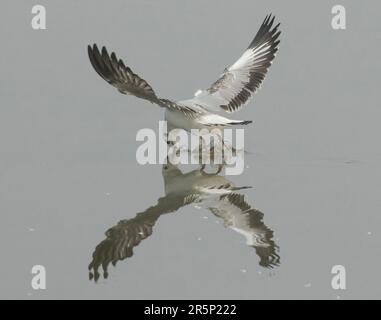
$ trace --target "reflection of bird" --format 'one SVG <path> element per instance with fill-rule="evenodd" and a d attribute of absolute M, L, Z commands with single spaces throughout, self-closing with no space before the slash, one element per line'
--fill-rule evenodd
<path fill-rule="evenodd" d="M 133 248 L 152 234 L 154 225 L 160 216 L 164 214 L 174 212 L 182 207 L 192 203 L 198 206 L 208 209 L 216 216 L 223 219 L 226 226 L 243 235 L 246 239 L 247 245 L 254 247 L 259 257 L 261 266 L 270 268 L 279 264 L 278 248 L 272 239 L 274 233 L 262 222 L 263 214 L 252 208 L 246 203 L 242 194 L 236 192 L 250 187 L 235 187 L 233 183 L 222 176 L 206 173 L 201 170 L 196 170 L 183 174 L 175 165 L 167 164 L 162 167 L 166 195 L 158 199 L 157 204 L 136 215 L 134 218 L 121 221 L 106 232 L 106 239 L 100 242 L 93 253 L 93 259 L 89 265 L 90 279 L 98 280 L 100 276 L 98 269 L 102 266 L 104 278 L 107 278 L 109 263 L 115 265 L 119 260 L 123 260 L 133 255 Z"/>
<path fill-rule="evenodd" d="M 255 37 L 241 57 L 231 66 L 223 72 L 220 78 L 216 81 L 206 90 L 198 90 L 192 99 L 180 101 L 174 101 L 159 98 L 150 85 L 136 74 L 119 59 L 119 61 L 114 52 L 110 56 L 104 46 L 100 52 L 96 44 L 88 47 L 88 52 L 91 63 L 98 74 L 106 81 L 115 87 L 123 94 L 131 94 L 156 104 L 166 109 L 165 117 L 172 128 L 181 128 L 186 130 L 208 128 L 216 128 L 234 125 L 246 125 L 252 121 L 232 120 L 214 113 L 219 111 L 234 112 L 241 108 L 257 90 L 263 81 L 278 49 L 280 31 L 278 31 L 279 24 L 273 27 L 275 17 L 268 15 L 260 27 Z"/>

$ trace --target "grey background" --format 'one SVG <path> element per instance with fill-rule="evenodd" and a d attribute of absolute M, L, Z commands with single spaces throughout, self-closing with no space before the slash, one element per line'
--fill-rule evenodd
<path fill-rule="evenodd" d="M 46 298 L 234 298 L 253 299 L 276 298 L 380 298 L 380 229 L 381 189 L 380 110 L 378 97 L 380 66 L 380 1 L 107 1 L 6 1 L 2 4 L 0 78 L 0 202 L 1 298 L 41 299 Z M 253 37 L 266 14 L 271 11 L 282 24 L 281 48 L 262 89 L 248 106 L 233 118 L 255 120 L 245 131 L 246 147 L 254 153 L 245 157 L 246 169 L 243 175 L 229 178 L 238 185 L 253 185 L 254 189 L 246 191 L 248 203 L 265 213 L 264 221 L 272 229 L 280 247 L 281 265 L 270 272 L 258 266 L 258 258 L 239 235 L 217 223 L 209 213 L 187 207 L 172 215 L 163 216 L 158 222 L 153 235 L 137 247 L 133 257 L 110 269 L 110 278 L 95 284 L 88 280 L 87 268 L 93 250 L 108 228 L 154 204 L 164 192 L 160 166 L 139 166 L 135 159 L 137 130 L 147 127 L 156 129 L 164 111 L 137 98 L 120 95 L 97 76 L 87 59 L 86 45 L 95 42 L 117 52 L 132 69 L 148 81 L 160 96 L 177 99 L 191 97 L 197 89 L 206 87 L 241 54 Z M 30 285 L 31 267 L 42 263 L 47 269 L 47 291 L 33 291 Z M 347 31 L 334 31 L 331 27 L 331 7 L 339 2 L 347 9 Z M 39 2 L 47 8 L 47 30 L 36 31 L 31 28 L 31 7 Z M 338 292 L 331 288 L 331 266 L 341 264 L 347 268 L 347 290 Z"/>

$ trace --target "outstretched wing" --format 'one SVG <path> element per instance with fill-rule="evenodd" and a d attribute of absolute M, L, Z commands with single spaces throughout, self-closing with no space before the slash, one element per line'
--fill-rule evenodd
<path fill-rule="evenodd" d="M 139 245 L 141 241 L 147 238 L 152 234 L 154 226 L 160 215 L 176 211 L 180 208 L 196 200 L 196 196 L 189 195 L 182 197 L 168 196 L 160 198 L 155 206 L 150 207 L 143 212 L 137 214 L 134 218 L 120 221 L 118 224 L 110 228 L 106 233 L 106 238 L 98 244 L 93 253 L 91 262 L 89 265 L 89 278 L 96 281 L 100 278 L 99 268 L 102 267 L 104 279 L 108 277 L 108 267 L 110 263 L 115 266 L 118 261 L 123 260 L 133 255 L 133 248 Z"/>
<path fill-rule="evenodd" d="M 192 106 L 196 105 L 212 111 L 216 111 L 223 110 L 227 112 L 232 112 L 236 111 L 248 101 L 261 85 L 273 60 L 278 49 L 280 31 L 278 31 L 279 24 L 273 27 L 275 17 L 270 14 L 266 17 L 254 39 L 244 53 L 233 65 L 226 69 L 219 79 L 215 82 L 206 90 L 199 90 L 192 99 L 181 101 L 179 103 Z"/>
<path fill-rule="evenodd" d="M 106 81 L 113 86 L 118 89 L 118 91 L 124 94 L 131 94 L 136 96 L 153 102 L 157 102 L 157 97 L 152 87 L 147 82 L 132 71 L 129 67 L 125 66 L 122 60 L 117 58 L 113 51 L 110 56 L 104 46 L 100 52 L 96 44 L 92 46 L 88 45 L 88 53 L 90 61 L 96 72 Z"/>
<path fill-rule="evenodd" d="M 113 86 L 118 89 L 118 91 L 124 94 L 130 94 L 157 104 L 161 107 L 182 112 L 189 117 L 193 117 L 201 113 L 205 113 L 204 109 L 196 105 L 192 107 L 188 106 L 166 99 L 161 99 L 157 97 L 152 87 L 143 79 L 136 74 L 127 66 L 125 66 L 122 60 L 117 58 L 116 54 L 113 51 L 110 56 L 104 46 L 100 52 L 96 44 L 92 46 L 88 45 L 88 53 L 91 64 L 99 75 L 106 81 Z"/>
<path fill-rule="evenodd" d="M 268 268 L 272 268 L 280 264 L 280 258 L 277 252 L 278 248 L 273 239 L 273 231 L 264 224 L 263 219 L 263 213 L 253 208 L 246 202 L 243 194 L 233 193 L 221 196 L 218 202 L 217 202 L 208 209 L 215 215 L 223 219 L 226 226 L 241 234 L 245 237 L 247 245 L 253 247 L 260 259 L 259 265 Z"/>

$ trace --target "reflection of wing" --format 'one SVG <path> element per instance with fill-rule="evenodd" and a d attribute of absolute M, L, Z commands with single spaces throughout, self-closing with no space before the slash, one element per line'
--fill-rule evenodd
<path fill-rule="evenodd" d="M 273 231 L 266 226 L 263 222 L 263 213 L 251 207 L 244 199 L 244 195 L 235 193 L 221 196 L 218 201 L 209 207 L 210 211 L 215 215 L 223 219 L 226 226 L 243 235 L 246 239 L 247 245 L 254 247 L 258 256 L 260 257 L 260 265 L 267 268 L 272 268 L 280 264 L 280 258 L 277 252 L 278 248 L 273 239 Z"/>
<path fill-rule="evenodd" d="M 152 233 L 155 223 L 162 214 L 173 212 L 197 199 L 197 195 L 188 195 L 186 196 L 168 196 L 160 198 L 155 206 L 150 207 L 145 211 L 137 214 L 134 218 L 120 221 L 118 224 L 111 228 L 106 233 L 106 239 L 99 243 L 93 253 L 93 259 L 89 265 L 89 274 L 90 280 L 94 278 L 95 282 L 99 279 L 100 275 L 98 271 L 99 267 L 102 266 L 104 279 L 108 277 L 107 267 L 111 263 L 115 266 L 119 260 L 123 260 L 133 255 L 133 248 L 139 245 L 141 241 L 149 237 Z"/>

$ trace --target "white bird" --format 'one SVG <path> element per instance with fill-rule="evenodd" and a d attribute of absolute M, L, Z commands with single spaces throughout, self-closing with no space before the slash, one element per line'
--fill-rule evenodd
<path fill-rule="evenodd" d="M 215 112 L 224 111 L 230 113 L 238 110 L 245 105 L 261 85 L 278 49 L 280 31 L 278 30 L 279 24 L 273 27 L 275 17 L 270 14 L 266 17 L 250 45 L 238 60 L 223 72 L 219 79 L 206 90 L 198 90 L 193 98 L 187 100 L 177 101 L 159 98 L 150 85 L 136 74 L 119 59 L 113 51 L 110 56 L 104 46 L 100 52 L 96 44 L 88 47 L 88 54 L 92 65 L 99 75 L 110 84 L 117 88 L 120 93 L 133 95 L 149 101 L 165 108 L 165 119 L 168 123 L 168 129 L 179 128 L 189 131 L 193 129 L 214 128 L 222 128 L 234 125 L 245 125 L 253 122 L 245 120 L 233 120 L 217 114 Z"/>

